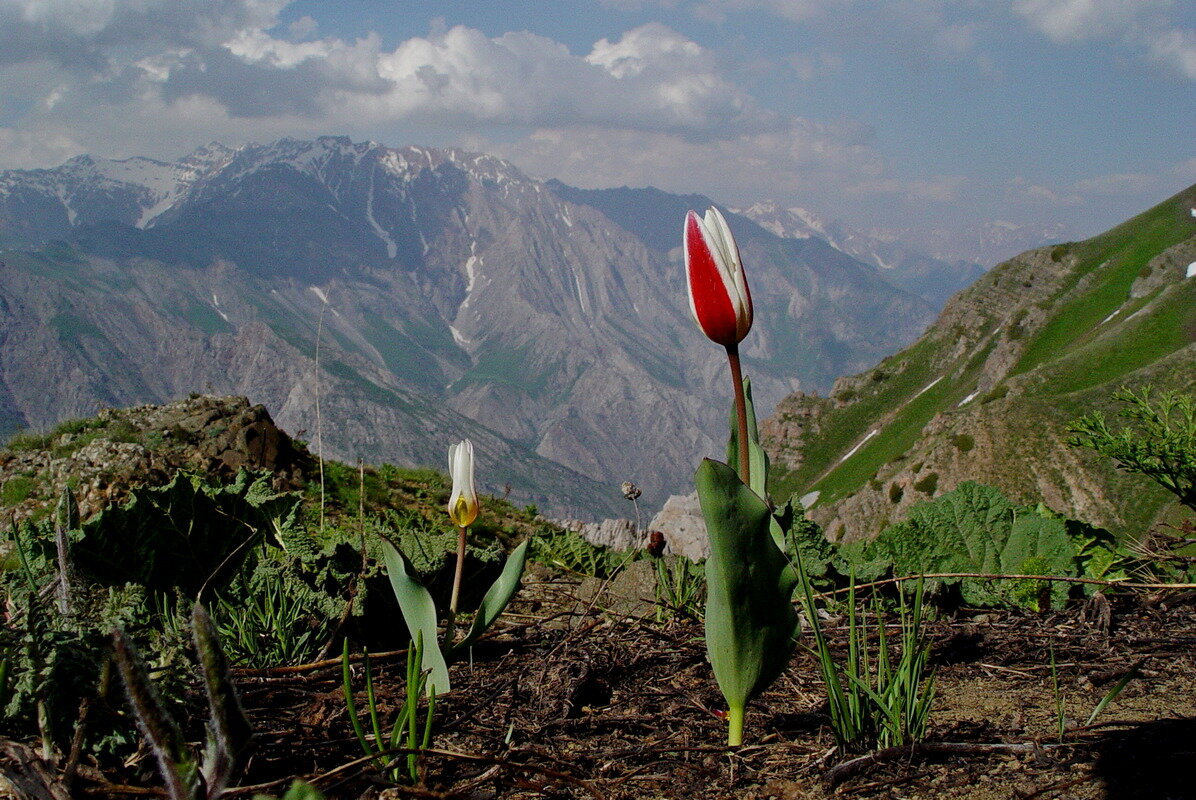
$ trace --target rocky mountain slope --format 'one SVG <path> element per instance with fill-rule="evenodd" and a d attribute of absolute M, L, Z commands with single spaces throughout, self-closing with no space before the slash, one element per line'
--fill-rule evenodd
<path fill-rule="evenodd" d="M 280 425 L 342 460 L 440 465 L 450 441 L 469 435 L 479 449 L 479 477 L 489 489 L 558 514 L 595 518 L 623 510 L 617 483 L 635 479 L 652 505 L 685 484 L 699 456 L 718 451 L 726 405 L 724 365 L 689 319 L 679 247 L 682 214 L 711 202 L 643 190 L 629 194 L 585 193 L 530 178 L 505 162 L 479 154 L 325 138 L 228 148 L 213 144 L 172 165 L 141 158 L 112 162 L 80 157 L 55 170 L 0 172 L 0 431 L 45 428 L 64 418 L 88 416 L 101 407 L 167 401 L 192 391 L 245 395 L 268 408 Z M 792 390 L 826 388 L 837 375 L 860 369 L 914 338 L 931 318 L 931 306 L 879 279 L 874 269 L 818 240 L 783 239 L 738 216 L 731 221 L 749 267 L 759 322 L 744 356 L 763 408 Z"/>
<path fill-rule="evenodd" d="M 862 373 L 837 381 L 829 397 L 800 393 L 787 397 L 763 427 L 781 493 L 817 494 L 810 513 L 838 539 L 874 536 L 886 522 L 902 518 L 912 504 L 942 494 L 968 478 L 996 485 L 1021 502 L 1042 500 L 1055 509 L 1124 533 L 1139 534 L 1170 510 L 1170 496 L 1144 479 L 1117 472 L 1110 464 L 1066 444 L 1065 424 L 1086 412 L 1110 406 L 1109 395 L 1121 384 L 1196 392 L 1196 186 L 1091 240 L 1029 251 L 997 267 L 951 301 L 934 324 L 915 344 Z"/>

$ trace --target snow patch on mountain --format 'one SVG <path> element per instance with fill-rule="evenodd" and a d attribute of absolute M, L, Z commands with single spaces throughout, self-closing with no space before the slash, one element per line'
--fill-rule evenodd
<path fill-rule="evenodd" d="M 395 259 L 397 252 L 397 244 L 389 234 L 377 221 L 373 213 L 375 192 L 375 172 L 371 170 L 369 191 L 367 199 L 366 214 L 367 220 L 377 236 L 383 241 L 387 248 L 388 258 Z"/>

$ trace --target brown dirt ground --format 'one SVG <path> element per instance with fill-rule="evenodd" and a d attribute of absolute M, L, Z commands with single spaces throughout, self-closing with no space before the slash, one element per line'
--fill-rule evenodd
<path fill-rule="evenodd" d="M 691 620 L 656 621 L 650 603 L 621 600 L 605 587 L 538 572 L 530 576 L 498 635 L 476 646 L 471 662 L 453 666 L 454 692 L 438 701 L 433 750 L 423 756 L 423 784 L 395 787 L 364 762 L 349 727 L 340 687 L 340 664 L 300 671 L 241 675 L 243 700 L 258 733 L 258 746 L 235 797 L 262 791 L 281 794 L 292 775 L 305 776 L 334 798 L 434 797 L 473 800 L 540 798 L 811 800 L 819 798 L 1000 798 L 1058 800 L 1100 798 L 1196 798 L 1196 597 L 1114 597 L 1110 630 L 1085 621 L 1080 609 L 1048 614 L 959 610 L 932 623 L 938 693 L 924 752 L 904 751 L 881 763 L 870 763 L 832 787 L 827 772 L 846 759 L 835 751 L 813 657 L 800 645 L 786 674 L 748 710 L 747 746 L 732 752 L 722 746 L 725 725 L 716 713 L 723 703 L 705 659 L 701 624 Z M 401 693 L 402 657 L 376 658 L 376 682 L 387 719 Z M 1142 671 L 1091 726 L 1082 726 L 1101 698 L 1138 661 Z M 1061 739 L 1049 660 L 1053 649 L 1067 730 Z M 981 745 L 1020 746 L 1021 752 L 988 752 Z M 962 752 L 935 752 L 940 743 L 961 743 Z M 832 636 L 842 637 L 842 623 L 828 620 Z"/>

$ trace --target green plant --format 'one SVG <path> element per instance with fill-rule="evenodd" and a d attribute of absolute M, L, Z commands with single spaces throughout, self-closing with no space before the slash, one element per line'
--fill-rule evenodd
<path fill-rule="evenodd" d="M 176 588 L 195 599 L 202 589 L 227 582 L 258 540 L 265 536 L 285 549 L 303 541 L 305 536 L 294 530 L 299 500 L 296 494 L 274 492 L 270 476 L 241 471 L 229 485 L 213 485 L 199 476 L 179 473 L 164 487 L 133 489 L 128 503 L 107 508 L 83 524 L 81 536 L 71 547 L 78 571 L 91 580 L 104 585 L 139 584 L 152 591 L 172 593 Z"/>
<path fill-rule="evenodd" d="M 27 475 L 15 475 L 0 485 L 0 505 L 9 506 L 17 505 L 28 498 L 36 488 L 38 482 L 35 477 Z"/>
<path fill-rule="evenodd" d="M 5 449 L 15 452 L 25 452 L 48 449 L 54 437 L 49 433 L 39 433 L 24 431 L 13 434 L 4 445 Z"/>
<path fill-rule="evenodd" d="M 263 794 L 255 794 L 253 800 L 324 800 L 324 795 L 311 785 L 296 778 L 292 783 L 285 795 L 281 798 L 275 798 L 271 796 Z"/>
<path fill-rule="evenodd" d="M 812 651 L 816 657 L 825 687 L 831 724 L 840 750 L 845 752 L 906 745 L 924 737 L 935 695 L 934 678 L 928 667 L 930 646 L 923 632 L 923 585 L 919 581 L 911 608 L 905 604 L 904 594 L 900 595 L 899 616 L 901 639 L 898 657 L 893 658 L 879 602 L 874 599 L 873 610 L 877 640 L 875 654 L 871 650 L 869 627 L 863 614 L 858 618 L 854 579 L 851 583 L 847 603 L 847 628 L 848 648 L 845 663 L 836 663 L 820 620 L 809 581 L 802 580 L 802 601 L 813 639 Z"/>
<path fill-rule="evenodd" d="M 703 562 L 696 563 L 684 556 L 663 554 L 653 560 L 655 577 L 654 594 L 657 622 L 672 617 L 683 617 L 700 621 L 702 615 L 701 610 L 705 592 L 705 571 Z"/>
<path fill-rule="evenodd" d="M 278 571 L 257 574 L 273 575 L 273 579 L 246 580 L 236 591 L 218 595 L 216 609 L 221 620 L 220 633 L 233 662 L 243 666 L 259 668 L 290 664 L 300 664 L 315 658 L 331 635 L 336 619 L 322 614 L 313 601 L 313 590 L 296 590 L 295 582 L 286 582 Z"/>
<path fill-rule="evenodd" d="M 470 645 L 495 622 L 518 589 L 526 563 L 530 541 L 525 540 L 510 553 L 502 570 L 482 599 L 463 638 L 457 639 L 456 620 L 467 551 L 467 529 L 478 517 L 480 507 L 473 483 L 473 450 L 471 441 L 467 440 L 451 446 L 449 453 L 453 490 L 448 502 L 448 514 L 457 529 L 456 559 L 450 599 L 446 613 L 443 640 L 438 637 L 438 614 L 432 595 L 419 580 L 407 555 L 388 541 L 383 541 L 383 553 L 388 577 L 408 629 L 414 638 L 430 644 L 421 648 L 420 670 L 430 672 L 427 684 L 429 692 L 449 693 L 450 687 L 447 663 L 451 657 Z"/>
<path fill-rule="evenodd" d="M 568 571 L 581 576 L 603 578 L 609 577 L 624 559 L 622 555 L 605 547 L 592 544 L 576 532 L 565 530 L 558 532 L 535 536 L 532 541 L 529 558 L 557 569 Z"/>
<path fill-rule="evenodd" d="M 171 800 L 213 800 L 221 796 L 243 758 L 251 732 L 230 677 L 227 663 L 215 627 L 203 606 L 197 603 L 192 610 L 192 625 L 195 649 L 198 654 L 209 713 L 207 745 L 201 758 L 197 758 L 186 742 L 176 721 L 169 715 L 158 696 L 136 647 L 122 630 L 116 629 L 112 638 L 115 662 L 125 685 L 130 707 L 157 761 Z"/>
<path fill-rule="evenodd" d="M 421 670 L 429 672 L 428 691 L 445 694 L 451 690 L 447 666 L 450 659 L 471 644 L 497 620 L 519 587 L 526 561 L 529 543 L 525 540 L 509 555 L 502 571 L 486 593 L 476 611 L 471 624 L 462 638 L 456 639 L 453 618 L 449 617 L 441 645 L 421 647 Z M 424 641 L 436 643 L 438 639 L 438 615 L 434 600 L 426 587 L 417 580 L 408 558 L 388 541 L 383 541 L 383 553 L 388 577 L 408 629 L 417 639 L 422 636 Z"/>
<path fill-rule="evenodd" d="M 0 655 L 9 663 L 3 712 L 8 718 L 8 735 L 37 737 L 45 757 L 79 746 L 97 759 L 129 755 L 130 738 L 106 703 L 106 666 L 109 656 L 109 632 L 113 626 L 123 626 L 155 642 L 161 653 L 159 665 L 166 680 L 168 702 L 175 703 L 181 696 L 181 676 L 173 659 L 182 652 L 182 644 L 166 632 L 162 617 L 151 612 L 142 586 L 99 587 L 80 583 L 71 578 L 70 543 L 79 531 L 66 527 L 72 525 L 72 504 L 64 503 L 57 521 L 22 522 L 11 529 L 11 539 L 4 544 L 8 562 L 0 573 L 0 588 L 6 613 L 6 624 L 0 628 Z M 80 708 L 91 709 L 86 726 L 79 722 Z"/>
<path fill-rule="evenodd" d="M 913 488 L 918 491 L 931 496 L 936 490 L 938 485 L 938 473 L 934 472 L 929 473 L 913 483 Z"/>
<path fill-rule="evenodd" d="M 938 498 L 912 507 L 908 520 L 888 527 L 871 543 L 841 548 L 841 554 L 853 562 L 859 575 L 877 574 L 890 567 L 896 575 L 943 573 L 1027 574 L 1050 576 L 1109 576 L 1119 558 L 1116 544 L 1107 532 L 1059 516 L 1043 506 L 1017 507 L 995 488 L 968 481 Z M 945 584 L 959 584 L 964 602 L 977 605 L 1020 605 L 1040 610 L 1065 603 L 1069 586 L 1055 581 L 1049 593 L 1039 594 L 1037 580 L 1029 584 L 977 578 L 939 578 Z"/>
<path fill-rule="evenodd" d="M 694 478 L 712 550 L 706 562 L 707 596 L 705 622 L 707 653 L 717 682 L 728 704 L 728 745 L 742 745 L 746 703 L 763 691 L 782 673 L 792 653 L 797 632 L 797 616 L 790 601 L 799 578 L 785 554 L 787 526 L 795 520 L 789 503 L 776 516 L 767 501 L 768 458 L 759 442 L 749 383 L 745 380 L 742 389 L 746 413 L 733 415 L 728 449 L 728 465 L 705 458 Z M 747 441 L 742 438 L 744 427 L 735 417 L 746 418 Z M 750 475 L 739 466 L 752 462 Z"/>
<path fill-rule="evenodd" d="M 366 734 L 354 700 L 352 685 L 348 639 L 344 641 L 342 653 L 342 689 L 351 726 L 364 754 L 371 757 L 382 772 L 393 780 L 398 778 L 400 764 L 392 751 L 399 748 L 401 742 L 405 741 L 407 776 L 413 784 L 419 780 L 419 752 L 430 747 L 436 700 L 435 686 L 428 686 L 428 673 L 422 669 L 424 644 L 421 632 L 407 648 L 405 691 L 404 702 L 396 719 L 392 722 L 389 736 L 384 736 L 374 690 L 372 672 L 368 650 L 363 653 L 363 668 L 368 716 L 372 732 L 372 739 Z M 422 727 L 418 720 L 419 703 L 426 690 L 429 696 Z"/>
<path fill-rule="evenodd" d="M 1064 739 L 1067 731 L 1066 696 L 1059 679 L 1055 650 L 1053 644 L 1049 647 L 1049 660 L 1051 689 L 1055 707 L 1055 722 L 1056 732 L 1059 742 Z M 1131 681 L 1140 675 L 1141 666 L 1145 662 L 1141 660 L 1130 667 L 1114 685 L 1109 688 L 1094 707 L 1082 727 L 1086 728 L 1092 725 L 1105 709 L 1121 694 Z"/>
<path fill-rule="evenodd" d="M 1181 503 L 1196 512 L 1196 407 L 1191 396 L 1166 391 L 1154 399 L 1151 387 L 1145 386 L 1139 392 L 1124 386 L 1113 392 L 1112 399 L 1121 405 L 1117 415 L 1128 423 L 1116 431 L 1112 430 L 1103 413 L 1097 411 L 1074 420 L 1068 428 L 1072 435 L 1067 442 L 1074 446 L 1088 448 L 1114 461 L 1117 467 L 1128 472 L 1144 475 L 1175 495 Z"/>

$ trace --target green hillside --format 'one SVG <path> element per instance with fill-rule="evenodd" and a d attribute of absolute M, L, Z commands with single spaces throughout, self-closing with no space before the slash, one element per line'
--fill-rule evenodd
<path fill-rule="evenodd" d="M 867 372 L 837 382 L 830 398 L 796 396 L 782 402 L 768 428 L 768 444 L 776 463 L 773 480 L 781 495 L 819 493 L 811 514 L 831 526 L 832 535 L 856 538 L 874 535 L 884 523 L 902 517 L 911 503 L 933 497 L 968 479 L 990 482 L 1027 501 L 1037 498 L 1124 532 L 1140 532 L 1164 510 L 1169 498 L 1141 479 L 1130 478 L 1064 444 L 1066 423 L 1087 411 L 1106 406 L 1112 390 L 1123 384 L 1196 391 L 1196 280 L 1187 279 L 1188 266 L 1196 261 L 1196 187 L 1191 188 L 1093 239 L 1031 251 L 999 266 L 954 298 L 920 340 Z M 804 432 L 794 438 L 795 422 Z"/>

